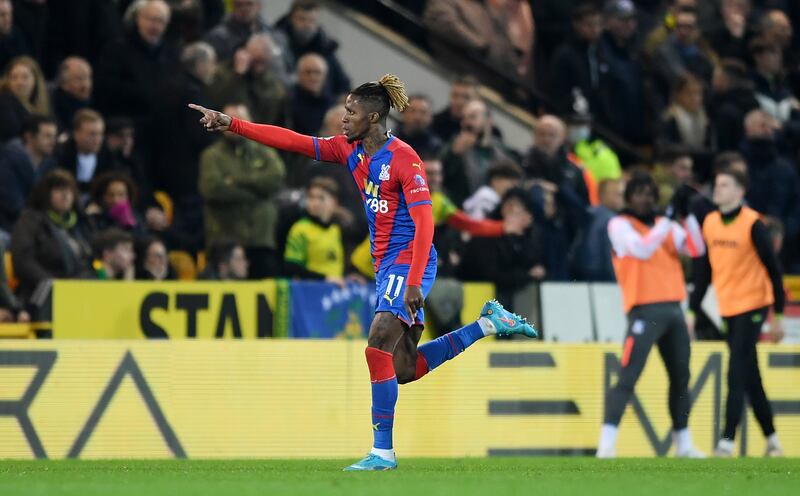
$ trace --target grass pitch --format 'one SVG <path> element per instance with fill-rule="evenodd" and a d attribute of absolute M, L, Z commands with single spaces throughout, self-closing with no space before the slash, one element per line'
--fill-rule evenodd
<path fill-rule="evenodd" d="M 649 496 L 724 495 L 800 495 L 800 459 L 744 459 L 716 460 L 636 459 L 602 460 L 587 458 L 490 458 L 486 459 L 400 459 L 399 471 L 377 473 L 343 473 L 341 468 L 354 460 L 327 460 L 287 461 L 265 460 L 225 461 L 203 460 L 151 461 L 0 461 L 0 496 L 75 495 L 144 496 L 211 495 L 262 496 L 280 494 L 303 495 L 435 496 L 497 496 L 509 494 L 550 496 L 558 494 L 584 496 L 645 494 Z"/>

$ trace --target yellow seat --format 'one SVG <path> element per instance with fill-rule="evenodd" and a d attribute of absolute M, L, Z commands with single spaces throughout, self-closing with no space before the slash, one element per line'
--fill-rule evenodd
<path fill-rule="evenodd" d="M 33 325 L 28 323 L 0 323 L 0 339 L 31 339 L 35 338 L 35 330 Z"/>
<path fill-rule="evenodd" d="M 10 252 L 6 251 L 4 254 L 4 260 L 5 274 L 8 285 L 11 290 L 15 291 L 19 284 L 19 282 L 14 273 L 12 256 Z"/>
<path fill-rule="evenodd" d="M 174 212 L 174 204 L 170 196 L 166 192 L 158 190 L 154 192 L 155 199 L 161 207 L 167 219 L 168 225 L 172 224 Z"/>
<path fill-rule="evenodd" d="M 179 280 L 195 280 L 197 276 L 198 270 L 194 258 L 188 252 L 180 250 L 173 250 L 175 251 L 170 251 L 168 255 L 170 264 L 172 265 L 177 273 Z"/>

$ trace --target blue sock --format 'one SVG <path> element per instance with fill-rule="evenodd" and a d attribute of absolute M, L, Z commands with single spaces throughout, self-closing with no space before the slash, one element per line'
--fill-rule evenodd
<path fill-rule="evenodd" d="M 475 322 L 470 324 L 424 344 L 418 347 L 418 351 L 424 358 L 427 363 L 427 369 L 432 370 L 461 353 L 465 349 L 478 340 L 485 336 L 478 322 Z M 419 363 L 418 365 L 417 379 L 421 376 Z"/>
<path fill-rule="evenodd" d="M 372 426 L 374 438 L 373 448 L 384 449 L 393 449 L 392 435 L 394 411 L 398 396 L 398 384 L 393 365 L 393 354 L 375 348 L 368 347 L 365 352 L 370 373 L 372 386 Z"/>

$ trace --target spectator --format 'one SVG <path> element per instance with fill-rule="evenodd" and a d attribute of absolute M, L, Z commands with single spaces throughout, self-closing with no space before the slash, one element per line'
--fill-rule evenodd
<path fill-rule="evenodd" d="M 70 172 L 56 169 L 47 173 L 35 186 L 30 198 L 29 207 L 23 210 L 12 234 L 11 247 L 14 271 L 19 281 L 18 294 L 27 307 L 37 311 L 31 315 L 37 320 L 49 319 L 49 299 L 52 280 L 58 278 L 82 278 L 91 275 L 91 249 L 83 222 L 79 214 L 77 185 Z"/>
<path fill-rule="evenodd" d="M 165 40 L 164 35 L 170 19 L 170 7 L 162 0 L 137 0 L 128 9 L 125 16 L 126 28 L 123 36 L 109 45 L 100 57 L 96 66 L 95 95 L 98 108 L 107 116 L 125 115 L 135 121 L 140 152 L 145 160 L 151 160 L 150 152 L 153 129 L 151 120 L 155 107 L 158 83 L 165 74 L 170 74 L 178 65 L 178 51 L 173 44 Z"/>
<path fill-rule="evenodd" d="M 658 188 L 659 208 L 664 209 L 668 207 L 681 189 L 694 183 L 693 176 L 693 172 L 694 162 L 690 154 L 678 152 L 673 154 L 666 154 L 653 171 L 652 176 Z M 686 217 L 685 213 L 682 217 Z"/>
<path fill-rule="evenodd" d="M 231 60 L 236 52 L 247 43 L 252 36 L 258 34 L 268 34 L 275 43 L 269 47 L 272 51 L 270 59 L 272 71 L 284 84 L 288 83 L 292 65 L 291 55 L 285 35 L 281 31 L 274 29 L 261 17 L 262 5 L 261 0 L 231 0 L 232 7 L 230 12 L 219 25 L 212 29 L 207 35 L 205 40 L 213 47 L 220 61 L 227 62 Z"/>
<path fill-rule="evenodd" d="M 285 124 L 288 116 L 288 98 L 286 88 L 270 66 L 273 56 L 274 42 L 271 36 L 265 33 L 252 35 L 244 47 L 238 49 L 231 60 L 221 65 L 210 89 L 211 100 L 218 106 L 231 101 L 242 102 L 249 108 L 256 122 L 279 125 Z"/>
<path fill-rule="evenodd" d="M 401 121 L 395 134 L 399 138 L 408 144 L 420 155 L 438 155 L 443 143 L 436 134 L 432 132 L 431 125 L 433 121 L 432 104 L 430 98 L 422 94 L 410 95 L 408 106 L 401 114 Z"/>
<path fill-rule="evenodd" d="M 466 105 L 462 122 L 461 132 L 452 139 L 444 148 L 442 158 L 444 169 L 445 183 L 450 196 L 456 204 L 462 204 L 465 199 L 480 186 L 486 183 L 487 174 L 490 164 L 500 159 L 509 158 L 509 153 L 500 140 L 492 134 L 492 118 L 487 106 L 482 100 L 473 100 Z"/>
<path fill-rule="evenodd" d="M 589 104 L 589 111 L 596 114 L 601 107 L 597 98 L 601 82 L 608 70 L 605 55 L 601 51 L 599 43 L 603 27 L 600 11 L 593 4 L 583 3 L 573 9 L 571 17 L 572 21 L 573 37 L 558 48 L 554 54 L 551 66 L 551 95 L 557 110 L 562 113 L 582 112 L 579 102 L 586 98 Z"/>
<path fill-rule="evenodd" d="M 26 117 L 32 113 L 43 115 L 50 115 L 49 99 L 47 94 L 45 81 L 38 64 L 35 60 L 27 56 L 21 56 L 14 59 L 6 66 L 3 78 L 0 82 L 0 144 L 16 137 L 21 137 L 23 124 Z"/>
<path fill-rule="evenodd" d="M 205 200 L 206 240 L 208 246 L 221 239 L 234 239 L 246 248 L 248 259 L 252 262 L 250 276 L 254 279 L 277 276 L 279 258 L 276 252 L 275 229 L 278 211 L 274 202 L 274 197 L 281 187 L 285 176 L 284 164 L 274 149 L 264 147 L 233 133 L 224 133 L 224 138 L 202 152 L 200 164 L 200 191 Z M 230 104 L 224 107 L 223 112 L 232 117 L 250 121 L 251 117 L 246 105 Z"/>
<path fill-rule="evenodd" d="M 107 123 L 105 137 L 105 145 L 111 153 L 117 168 L 126 173 L 131 177 L 138 191 L 139 202 L 142 207 L 148 210 L 148 220 L 150 217 L 150 210 L 156 208 L 164 215 L 154 196 L 154 189 L 150 175 L 135 148 L 136 139 L 134 122 L 130 119 L 125 117 L 111 117 Z"/>
<path fill-rule="evenodd" d="M 486 219 L 499 205 L 501 200 L 510 189 L 520 187 L 523 177 L 522 169 L 513 160 L 507 159 L 494 163 L 489 169 L 487 176 L 488 184 L 482 186 L 464 202 L 464 211 L 472 218 L 478 220 Z M 428 178 L 431 183 L 431 175 L 429 171 Z"/>
<path fill-rule="evenodd" d="M 759 103 L 754 94 L 754 86 L 749 77 L 747 67 L 744 63 L 734 59 L 727 59 L 722 61 L 720 65 L 715 72 L 713 83 L 713 98 L 712 103 L 714 128 L 717 136 L 717 148 L 721 151 L 728 151 L 737 149 L 742 140 L 744 133 L 743 123 L 745 115 L 752 110 L 759 107 Z"/>
<path fill-rule="evenodd" d="M 61 132 L 68 130 L 75 114 L 79 110 L 92 107 L 92 92 L 93 88 L 92 69 L 88 62 L 83 58 L 72 56 L 63 60 L 58 69 L 57 81 L 58 87 L 53 91 L 52 98 L 53 111 Z"/>
<path fill-rule="evenodd" d="M 675 29 L 677 14 L 684 12 L 697 13 L 697 0 L 667 0 L 667 9 L 662 22 L 648 33 L 644 41 L 643 51 L 648 61 L 652 60 L 659 48 L 664 44 Z"/>
<path fill-rule="evenodd" d="M 291 115 L 292 129 L 302 134 L 309 135 L 314 135 L 320 130 L 325 114 L 336 102 L 324 89 L 328 65 L 323 57 L 315 53 L 307 53 L 298 60 L 297 66 L 296 79 L 291 98 Z"/>
<path fill-rule="evenodd" d="M 625 140 L 635 145 L 649 144 L 650 136 L 646 117 L 645 85 L 641 59 L 638 54 L 637 25 L 637 10 L 631 0 L 610 0 L 604 8 L 605 28 L 598 48 L 608 66 L 608 70 L 603 76 L 600 83 L 597 108 L 591 108 L 594 119 Z M 625 112 L 619 112 L 620 108 L 625 108 Z M 595 177 L 599 182 L 602 177 Z"/>
<path fill-rule="evenodd" d="M 128 232 L 112 227 L 97 234 L 93 242 L 95 257 L 99 262 L 95 270 L 96 278 L 100 280 L 134 280 L 135 272 L 135 253 L 133 249 L 133 237 Z"/>
<path fill-rule="evenodd" d="M 449 99 L 448 106 L 436 114 L 434 116 L 431 128 L 434 134 L 440 138 L 444 144 L 448 142 L 461 131 L 461 123 L 464 113 L 464 109 L 469 102 L 478 99 L 478 82 L 473 76 L 461 76 L 452 82 L 449 93 Z"/>
<path fill-rule="evenodd" d="M 6 274 L 5 259 L 5 247 L 0 244 L 0 323 L 20 322 L 21 323 L 30 322 L 30 315 L 25 310 L 8 285 Z M 0 10 L 1 15 L 3 10 Z M 2 7 L 0 1 L 0 8 Z"/>
<path fill-rule="evenodd" d="M 795 165 L 789 160 L 779 154 L 775 141 L 774 119 L 762 110 L 758 109 L 750 112 L 745 119 L 746 140 L 742 143 L 741 150 L 748 166 L 748 174 L 750 178 L 750 186 L 747 191 L 746 198 L 749 206 L 762 214 L 772 216 L 783 222 L 786 232 L 786 239 L 783 256 L 784 262 L 789 262 L 788 257 L 796 255 L 797 237 L 800 232 L 800 180 Z M 787 267 L 791 264 L 785 263 Z"/>
<path fill-rule="evenodd" d="M 611 253 L 611 244 L 608 233 L 608 222 L 621 211 L 624 205 L 623 193 L 624 185 L 620 179 L 607 179 L 600 182 L 599 187 L 600 205 L 591 208 L 589 215 L 589 222 L 577 250 L 577 257 L 575 261 L 575 277 L 581 280 L 600 282 L 616 282 Z"/>
<path fill-rule="evenodd" d="M 28 48 L 23 35 L 18 28 L 14 26 L 13 7 L 11 0 L 0 0 L 0 70 L 3 70 L 9 62 L 13 59 L 28 53 Z"/>
<path fill-rule="evenodd" d="M 777 9 L 771 9 L 762 14 L 759 24 L 759 28 L 758 33 L 766 42 L 777 46 L 783 51 L 784 55 L 790 55 L 785 59 L 796 61 L 798 56 L 787 53 L 791 48 L 794 34 L 791 21 L 784 11 Z"/>
<path fill-rule="evenodd" d="M 780 47 L 763 39 L 756 39 L 750 44 L 755 66 L 753 77 L 755 85 L 755 96 L 759 103 L 762 110 L 778 121 L 779 125 L 783 127 L 788 123 L 792 123 L 793 127 L 800 126 L 800 103 L 788 86 L 783 68 L 783 57 Z"/>
<path fill-rule="evenodd" d="M 169 260 L 166 247 L 162 241 L 158 237 L 151 235 L 147 235 L 137 240 L 135 247 L 135 258 L 136 262 L 135 279 L 140 280 L 163 281 L 172 281 L 177 279 L 177 275 Z"/>
<path fill-rule="evenodd" d="M 726 58 L 737 59 L 743 62 L 748 60 L 747 38 L 748 32 L 748 23 L 751 13 L 751 0 L 721 0 L 719 7 L 721 19 L 708 33 L 708 40 L 710 45 L 720 58 Z"/>
<path fill-rule="evenodd" d="M 7 240 L 3 240 L 11 230 L 26 202 L 36 182 L 47 172 L 56 166 L 53 156 L 56 140 L 56 124 L 51 118 L 37 115 L 30 115 L 25 121 L 22 140 L 13 140 L 3 148 L 0 160 L 0 245 L 5 245 Z"/>
<path fill-rule="evenodd" d="M 426 6 L 423 16 L 423 22 L 428 32 L 428 40 L 438 60 L 445 61 L 455 70 L 482 74 L 482 79 L 489 80 L 494 79 L 493 72 L 514 68 L 518 71 L 522 61 L 520 55 L 516 52 L 508 30 L 508 23 L 501 9 L 493 8 L 485 2 L 478 0 L 430 0 Z M 484 60 L 483 64 L 476 64 L 474 60 Z"/>
<path fill-rule="evenodd" d="M 692 76 L 687 75 L 679 79 L 673 91 L 671 103 L 662 116 L 658 142 L 659 150 L 683 150 L 692 153 L 694 157 L 706 158 L 715 148 L 716 142 L 710 120 L 704 106 L 704 96 L 702 83 Z"/>
<path fill-rule="evenodd" d="M 691 74 L 705 86 L 710 87 L 713 75 L 714 69 L 718 62 L 718 58 L 716 54 L 702 37 L 698 22 L 697 13 L 690 11 L 681 11 L 675 17 L 675 26 L 673 31 L 655 53 L 652 67 L 658 92 L 663 96 L 668 94 L 670 89 L 676 87 L 683 78 Z"/>
<path fill-rule="evenodd" d="M 70 172 L 76 179 L 82 193 L 88 193 L 90 184 L 95 176 L 118 167 L 112 154 L 104 144 L 105 123 L 101 115 L 92 109 L 82 109 L 75 114 L 72 124 L 72 136 L 57 149 L 57 157 L 58 166 Z"/>
<path fill-rule="evenodd" d="M 298 63 L 305 54 L 315 53 L 324 58 L 328 69 L 324 82 L 324 92 L 330 99 L 346 94 L 352 89 L 349 78 L 337 57 L 338 42 L 331 38 L 319 24 L 320 4 L 317 0 L 294 0 L 291 5 L 289 13 L 281 19 L 276 22 L 275 29 L 283 33 L 288 42 L 291 58 Z"/>
<path fill-rule="evenodd" d="M 249 262 L 244 249 L 241 245 L 233 241 L 227 240 L 219 240 L 210 244 L 208 251 L 208 265 L 197 279 L 204 280 L 233 281 L 246 280 L 248 276 Z"/>
<path fill-rule="evenodd" d="M 145 226 L 141 216 L 136 209 L 137 199 L 137 189 L 130 176 L 121 171 L 109 171 L 96 177 L 92 183 L 91 200 L 84 211 L 87 217 L 88 224 L 94 233 L 99 233 L 112 228 L 129 232 L 136 237 L 140 237 L 145 234 Z"/>
<path fill-rule="evenodd" d="M 338 205 L 338 187 L 333 179 L 322 177 L 311 179 L 306 198 L 305 215 L 294 224 L 288 233 L 284 255 L 284 270 L 287 276 L 305 279 L 324 279 L 330 282 L 342 284 L 345 266 L 341 231 L 334 218 Z"/>
<path fill-rule="evenodd" d="M 591 176 L 592 184 L 608 179 L 619 179 L 622 174 L 620 159 L 612 148 L 601 138 L 593 133 L 592 122 L 590 116 L 574 115 L 569 120 L 567 144 L 575 158 Z"/>

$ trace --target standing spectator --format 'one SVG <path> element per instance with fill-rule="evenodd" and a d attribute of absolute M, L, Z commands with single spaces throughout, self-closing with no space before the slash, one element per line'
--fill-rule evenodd
<path fill-rule="evenodd" d="M 252 36 L 242 48 L 238 49 L 231 60 L 221 65 L 210 89 L 210 97 L 218 106 L 231 101 L 243 102 L 249 109 L 257 123 L 280 125 L 286 122 L 288 114 L 288 95 L 283 83 L 273 70 L 271 65 L 275 46 L 271 35 L 260 33 Z"/>
<path fill-rule="evenodd" d="M 787 82 L 783 67 L 783 59 L 782 52 L 779 46 L 762 39 L 755 39 L 751 45 L 751 52 L 753 56 L 755 67 L 753 78 L 755 85 L 755 96 L 759 103 L 762 110 L 775 119 L 782 128 L 788 123 L 793 127 L 800 127 L 800 102 L 792 92 Z"/>
<path fill-rule="evenodd" d="M 520 186 L 523 178 L 523 172 L 519 165 L 511 159 L 505 159 L 492 164 L 487 175 L 487 184 L 480 187 L 463 204 L 465 212 L 472 218 L 478 220 L 486 219 L 490 213 L 496 210 L 501 200 L 510 189 Z M 428 173 L 429 181 L 432 174 Z"/>
<path fill-rule="evenodd" d="M 275 150 L 245 139 L 233 133 L 225 133 L 224 138 L 208 148 L 201 154 L 200 171 L 200 191 L 205 200 L 206 240 L 209 246 L 221 239 L 232 239 L 243 245 L 252 264 L 250 274 L 253 279 L 258 279 L 276 276 L 278 272 L 279 258 L 276 252 L 275 229 L 278 211 L 274 203 L 274 196 L 281 188 L 285 174 L 283 163 Z M 223 110 L 227 115 L 246 120 L 251 120 L 247 107 L 240 104 L 228 104 Z"/>
<path fill-rule="evenodd" d="M 11 0 L 0 0 L 0 70 L 3 70 L 10 61 L 15 58 L 28 53 L 28 48 L 23 35 L 14 25 L 13 6 Z"/>
<path fill-rule="evenodd" d="M 244 249 L 241 244 L 235 242 L 230 240 L 219 240 L 214 242 L 209 246 L 208 253 L 208 265 L 204 271 L 199 275 L 198 279 L 203 280 L 234 281 L 248 279 L 249 262 Z"/>
<path fill-rule="evenodd" d="M 645 86 L 641 60 L 638 55 L 637 24 L 637 10 L 631 0 L 610 0 L 604 8 L 605 28 L 598 50 L 604 54 L 604 60 L 609 66 L 600 83 L 598 108 L 591 109 L 595 120 L 630 143 L 637 145 L 647 144 L 650 138 L 646 117 Z M 622 107 L 625 111 L 619 112 Z M 595 178 L 600 181 L 600 177 Z"/>
<path fill-rule="evenodd" d="M 591 116 L 576 114 L 568 118 L 567 147 L 589 175 L 594 183 L 607 179 L 618 179 L 622 174 L 620 159 L 613 149 L 601 138 L 593 133 Z"/>
<path fill-rule="evenodd" d="M 557 112 L 568 114 L 581 111 L 577 108 L 582 97 L 588 101 L 590 111 L 595 114 L 600 108 L 597 98 L 601 82 L 609 68 L 599 43 L 603 27 L 600 11 L 593 4 L 583 3 L 573 9 L 571 16 L 572 21 L 573 37 L 558 48 L 554 54 L 551 67 L 551 93 Z"/>
<path fill-rule="evenodd" d="M 53 156 L 56 140 L 56 124 L 51 118 L 37 115 L 30 115 L 25 121 L 22 140 L 14 140 L 7 144 L 2 150 L 0 161 L 0 245 L 6 244 L 3 239 L 11 230 L 26 202 L 35 184 L 42 176 L 56 166 Z"/>
<path fill-rule="evenodd" d="M 253 35 L 264 33 L 269 35 L 274 41 L 274 45 L 270 47 L 273 51 L 271 59 L 272 71 L 282 82 L 287 83 L 293 62 L 285 35 L 277 29 L 273 29 L 266 20 L 261 17 L 262 5 L 261 0 L 231 0 L 232 7 L 230 12 L 221 23 L 212 29 L 207 35 L 205 40 L 213 47 L 220 61 L 226 62 L 232 59 L 237 50 L 244 46 Z"/>
<path fill-rule="evenodd" d="M 82 109 L 77 112 L 73 119 L 71 137 L 57 149 L 57 158 L 58 166 L 70 172 L 75 178 L 82 193 L 88 193 L 90 184 L 95 176 L 118 167 L 112 154 L 104 144 L 105 123 L 101 115 L 92 109 Z"/>
<path fill-rule="evenodd" d="M 577 256 L 574 262 L 575 272 L 574 276 L 580 280 L 600 282 L 616 282 L 612 260 L 612 250 L 611 243 L 608 233 L 608 225 L 611 219 L 619 213 L 624 208 L 624 199 L 623 195 L 624 185 L 620 179 L 608 179 L 600 182 L 599 187 L 600 205 L 591 208 L 588 218 L 588 224 L 583 234 L 582 239 L 577 248 Z"/>
<path fill-rule="evenodd" d="M 113 227 L 97 234 L 93 242 L 95 257 L 99 262 L 95 270 L 96 278 L 100 280 L 122 280 L 133 281 L 135 274 L 135 253 L 133 247 L 133 237 L 127 232 Z"/>
<path fill-rule="evenodd" d="M 339 284 L 343 282 L 345 263 L 341 231 L 334 218 L 338 205 L 338 187 L 333 179 L 318 176 L 310 182 L 306 198 L 305 215 L 292 226 L 288 233 L 284 255 L 284 270 L 286 275 L 306 279 L 322 279 Z"/>
<path fill-rule="evenodd" d="M 660 150 L 665 151 L 681 150 L 691 152 L 696 159 L 704 160 L 708 158 L 715 148 L 715 139 L 710 119 L 704 107 L 704 96 L 702 83 L 692 76 L 687 75 L 679 79 L 673 90 L 671 103 L 661 118 L 661 127 L 658 138 L 658 146 Z"/>
<path fill-rule="evenodd" d="M 461 132 L 452 139 L 445 147 L 443 151 L 442 160 L 444 167 L 445 183 L 450 196 L 456 204 L 462 204 L 465 199 L 480 186 L 486 183 L 487 174 L 490 164 L 500 159 L 509 158 L 508 151 L 499 139 L 492 134 L 492 119 L 487 105 L 481 100 L 473 100 L 466 105 L 462 122 Z"/>
<path fill-rule="evenodd" d="M 336 103 L 335 99 L 326 92 L 324 87 L 329 66 L 323 57 L 315 53 L 307 53 L 300 58 L 297 64 L 296 79 L 291 98 L 291 115 L 292 129 L 302 134 L 309 135 L 315 135 L 320 130 L 326 112 Z"/>
<path fill-rule="evenodd" d="M 57 86 L 52 95 L 53 110 L 61 132 L 68 130 L 75 114 L 79 110 L 92 107 L 92 98 L 93 84 L 92 69 L 89 63 L 83 58 L 72 56 L 63 60 L 59 67 L 57 77 Z"/>
<path fill-rule="evenodd" d="M 36 184 L 30 198 L 30 207 L 23 210 L 12 234 L 11 247 L 14 271 L 19 281 L 18 294 L 25 304 L 38 311 L 32 316 L 37 320 L 49 319 L 49 298 L 53 278 L 82 278 L 91 274 L 91 248 L 78 208 L 78 189 L 74 178 L 67 171 L 56 169 L 49 172 Z"/>
<path fill-rule="evenodd" d="M 324 93 L 329 97 L 334 98 L 347 93 L 351 90 L 350 80 L 337 57 L 338 42 L 330 37 L 320 25 L 320 3 L 316 0 L 294 0 L 291 5 L 289 13 L 277 22 L 275 26 L 276 30 L 282 32 L 287 39 L 292 59 L 298 63 L 303 56 L 309 53 L 315 53 L 323 57 L 326 61 L 328 70 L 324 82 Z"/>
<path fill-rule="evenodd" d="M 131 5 L 125 15 L 126 25 L 124 36 L 110 44 L 99 58 L 96 68 L 96 102 L 99 109 L 107 116 L 125 115 L 133 119 L 137 127 L 138 144 L 145 160 L 150 160 L 151 156 L 145 152 L 151 149 L 152 118 L 157 96 L 157 84 L 165 74 L 170 74 L 178 65 L 177 48 L 165 40 L 164 35 L 170 19 L 170 7 L 162 0 L 140 0 Z"/>
<path fill-rule="evenodd" d="M 721 21 L 708 32 L 708 40 L 710 45 L 721 59 L 728 58 L 737 59 L 743 62 L 748 60 L 747 38 L 748 32 L 748 22 L 751 12 L 751 0 L 721 0 L 719 7 Z"/>
<path fill-rule="evenodd" d="M 667 9 L 664 15 L 662 22 L 654 28 L 646 35 L 644 44 L 643 51 L 648 61 L 651 61 L 658 49 L 665 43 L 676 27 L 676 18 L 679 13 L 686 12 L 697 13 L 697 0 L 667 0 Z"/>
<path fill-rule="evenodd" d="M 782 256 L 784 262 L 788 262 L 790 257 L 795 256 L 797 245 L 797 238 L 800 233 L 800 182 L 795 164 L 779 154 L 775 141 L 774 120 L 761 109 L 749 112 L 745 121 L 746 140 L 742 143 L 741 150 L 744 157 L 747 162 L 750 185 L 747 189 L 746 199 L 749 206 L 762 214 L 777 218 L 785 225 L 786 239 Z"/>
<path fill-rule="evenodd" d="M 21 137 L 24 118 L 32 113 L 43 115 L 50 115 L 49 99 L 44 78 L 37 62 L 28 56 L 21 56 L 12 60 L 6 68 L 0 84 L 0 143 L 5 142 L 13 138 Z"/>
<path fill-rule="evenodd" d="M 136 280 L 168 281 L 177 280 L 177 275 L 169 261 L 168 254 L 165 244 L 157 237 L 152 235 L 146 235 L 138 240 L 135 245 L 135 253 L 136 265 L 135 276 Z"/>
<path fill-rule="evenodd" d="M 94 234 L 113 228 L 129 232 L 139 238 L 145 234 L 145 227 L 142 217 L 135 208 L 138 202 L 136 186 L 128 175 L 121 171 L 109 171 L 95 178 L 92 184 L 91 200 L 85 211 L 87 218 L 87 222 Z"/>
<path fill-rule="evenodd" d="M 720 65 L 715 72 L 713 83 L 713 98 L 712 103 L 714 128 L 717 136 L 717 147 L 719 151 L 729 151 L 738 149 L 744 135 L 744 119 L 747 113 L 759 107 L 759 103 L 754 94 L 754 86 L 749 77 L 747 66 L 743 62 L 733 59 L 727 59 L 722 61 Z"/>
<path fill-rule="evenodd" d="M 401 114 L 401 121 L 395 134 L 399 138 L 408 144 L 420 155 L 438 155 L 443 143 L 430 128 L 433 121 L 432 104 L 430 98 L 422 94 L 410 95 L 408 106 Z"/>
<path fill-rule="evenodd" d="M 466 105 L 473 100 L 478 99 L 478 82 L 473 76 L 461 76 L 452 82 L 450 88 L 448 106 L 434 115 L 431 128 L 434 134 L 440 138 L 444 143 L 448 142 L 461 131 L 461 123 Z"/>

